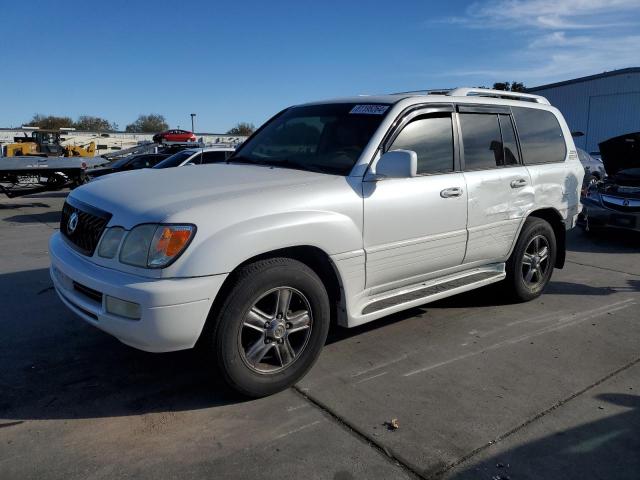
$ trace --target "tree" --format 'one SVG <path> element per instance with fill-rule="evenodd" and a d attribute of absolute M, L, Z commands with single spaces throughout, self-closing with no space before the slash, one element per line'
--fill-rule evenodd
<path fill-rule="evenodd" d="M 108 122 L 108 120 L 98 117 L 86 115 L 80 115 L 74 125 L 77 130 L 90 131 L 96 131 L 100 132 L 107 131 L 113 131 L 118 129 L 117 124 Z"/>
<path fill-rule="evenodd" d="M 136 121 L 126 126 L 125 132 L 136 133 L 154 133 L 169 129 L 169 127 L 164 116 L 157 114 L 150 114 L 148 115 L 140 115 Z"/>
<path fill-rule="evenodd" d="M 73 120 L 69 117 L 61 117 L 50 115 L 35 114 L 32 118 L 26 125 L 29 126 L 37 127 L 41 129 L 51 129 L 56 130 L 60 128 L 67 128 L 75 126 Z"/>
<path fill-rule="evenodd" d="M 249 136 L 254 132 L 256 128 L 253 123 L 240 122 L 228 131 L 227 132 L 228 135 Z"/>
<path fill-rule="evenodd" d="M 522 82 L 497 82 L 493 84 L 493 89 L 497 90 L 517 92 L 525 92 L 526 88 Z"/>

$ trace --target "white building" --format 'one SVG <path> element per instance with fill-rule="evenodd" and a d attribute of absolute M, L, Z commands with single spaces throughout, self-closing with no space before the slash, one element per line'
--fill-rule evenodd
<path fill-rule="evenodd" d="M 615 136 L 640 131 L 640 67 L 617 70 L 575 79 L 529 88 L 528 92 L 544 96 L 562 112 L 573 132 L 579 131 L 584 133 L 584 136 L 574 138 L 576 146 L 590 152 L 599 152 L 598 143 Z"/>

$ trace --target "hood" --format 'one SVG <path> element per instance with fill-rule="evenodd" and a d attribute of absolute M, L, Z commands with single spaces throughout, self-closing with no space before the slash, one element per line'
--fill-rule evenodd
<path fill-rule="evenodd" d="M 228 164 L 216 164 L 160 169 L 143 169 L 109 175 L 74 190 L 70 195 L 74 198 L 113 214 L 115 220 L 126 227 L 142 222 L 161 222 L 192 210 L 207 210 L 211 213 L 211 208 L 230 208 L 241 204 L 245 206 L 274 199 L 291 200 L 285 191 L 336 178 L 334 176 L 304 171 L 263 166 Z"/>
<path fill-rule="evenodd" d="M 601 156 L 607 175 L 614 176 L 619 172 L 623 170 L 640 168 L 640 132 L 636 132 L 623 135 L 609 139 L 599 144 Z"/>

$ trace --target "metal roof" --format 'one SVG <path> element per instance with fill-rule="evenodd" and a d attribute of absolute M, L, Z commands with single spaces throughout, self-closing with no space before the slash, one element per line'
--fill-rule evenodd
<path fill-rule="evenodd" d="M 627 68 L 615 70 L 569 80 L 533 87 L 526 90 L 528 92 L 532 92 L 545 89 L 568 85 L 578 83 L 614 76 L 633 73 L 640 73 L 640 67 L 630 67 L 632 68 Z"/>

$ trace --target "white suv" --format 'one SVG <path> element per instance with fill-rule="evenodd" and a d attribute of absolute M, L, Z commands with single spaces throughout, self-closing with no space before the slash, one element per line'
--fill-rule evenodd
<path fill-rule="evenodd" d="M 248 396 L 263 396 L 288 387 L 306 373 L 320 354 L 331 322 L 350 328 L 399 311 L 496 282 L 517 301 L 531 300 L 541 294 L 555 268 L 562 268 L 565 256 L 565 230 L 573 227 L 580 209 L 579 196 L 584 171 L 562 115 L 540 96 L 474 89 L 457 89 L 445 94 L 416 93 L 346 99 L 296 106 L 281 111 L 258 130 L 225 162 L 200 167 L 128 172 L 74 189 L 64 205 L 60 231 L 50 239 L 51 275 L 60 298 L 77 315 L 129 345 L 148 351 L 163 352 L 200 346 L 213 356 L 225 381 Z"/>

